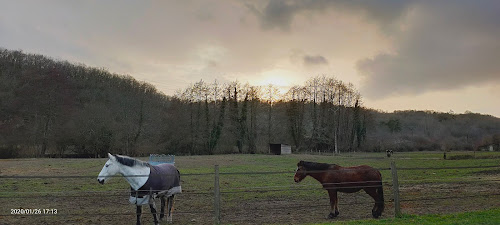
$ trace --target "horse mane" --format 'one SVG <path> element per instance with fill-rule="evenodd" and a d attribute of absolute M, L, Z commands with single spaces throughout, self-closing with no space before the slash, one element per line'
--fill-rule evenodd
<path fill-rule="evenodd" d="M 149 163 L 136 159 L 127 156 L 119 155 L 114 155 L 117 161 L 121 164 L 127 166 L 132 167 L 136 165 L 143 166 L 149 166 Z"/>
<path fill-rule="evenodd" d="M 325 170 L 329 169 L 329 168 L 332 164 L 323 163 L 311 162 L 304 161 L 300 161 L 297 165 L 297 166 L 301 166 L 305 167 L 308 170 Z"/>

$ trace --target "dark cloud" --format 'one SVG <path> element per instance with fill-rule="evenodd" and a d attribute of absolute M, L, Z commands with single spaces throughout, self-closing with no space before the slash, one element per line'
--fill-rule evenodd
<path fill-rule="evenodd" d="M 303 58 L 304 64 L 307 66 L 313 65 L 313 66 L 317 65 L 321 65 L 328 64 L 328 62 L 325 57 L 324 57 L 320 55 L 313 56 L 307 55 L 306 54 Z"/>
<path fill-rule="evenodd" d="M 419 94 L 430 91 L 455 89 L 492 82 L 500 82 L 500 41 L 500 2 L 494 1 L 481 1 L 482 4 L 455 1 L 446 3 L 439 3 L 433 2 L 419 5 L 414 11 L 407 28 L 395 36 L 396 51 L 392 54 L 381 54 L 358 61 L 357 67 L 363 76 L 362 92 L 369 98 L 380 98 L 390 95 L 398 95 Z"/>
<path fill-rule="evenodd" d="M 293 19 L 295 13 L 299 10 L 294 3 L 293 5 L 287 1 L 279 0 L 274 1 L 269 1 L 265 8 L 263 10 L 259 10 L 255 5 L 251 4 L 246 4 L 247 7 L 259 18 L 262 28 L 267 30 L 268 29 L 279 28 L 284 31 L 288 31 L 290 29 L 290 25 Z"/>
<path fill-rule="evenodd" d="M 207 66 L 210 67 L 217 67 L 218 65 L 218 63 L 217 62 L 213 60 L 209 60 L 208 62 L 207 60 Z"/>
<path fill-rule="evenodd" d="M 394 49 L 389 53 L 381 53 L 372 57 L 362 59 L 357 62 L 357 69 L 362 75 L 362 91 L 369 98 L 378 98 L 390 95 L 411 95 L 438 90 L 448 90 L 462 88 L 468 86 L 500 81 L 500 26 L 500 2 L 493 0 L 469 1 L 464 0 L 448 1 L 383 0 L 379 1 L 347 0 L 318 0 L 314 1 L 300 0 L 271 0 L 255 6 L 253 2 L 246 4 L 257 17 L 263 30 L 276 29 L 293 32 L 292 26 L 295 16 L 301 13 L 306 12 L 313 15 L 328 10 L 356 16 L 361 16 L 366 22 L 375 24 L 392 41 Z M 304 64 L 309 65 L 325 63 L 324 57 L 303 56 Z"/>
<path fill-rule="evenodd" d="M 375 1 L 353 0 L 270 0 L 262 6 L 255 5 L 253 1 L 245 5 L 256 15 L 260 22 L 263 29 L 266 30 L 278 28 L 284 31 L 289 31 L 294 18 L 296 14 L 309 11 L 314 12 L 321 12 L 328 9 L 333 9 L 339 11 L 344 11 L 364 14 L 366 19 L 371 22 L 374 21 L 384 26 L 385 26 L 404 14 L 411 5 L 414 0 L 383 0 Z"/>

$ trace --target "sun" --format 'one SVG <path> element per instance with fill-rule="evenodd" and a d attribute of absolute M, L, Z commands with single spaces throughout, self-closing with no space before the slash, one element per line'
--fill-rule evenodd
<path fill-rule="evenodd" d="M 271 85 L 276 86 L 279 88 L 286 88 L 290 86 L 291 84 L 291 78 L 295 76 L 293 75 L 291 71 L 283 69 L 274 69 L 266 71 L 265 71 L 261 73 L 258 79 L 257 83 L 260 85 L 266 85 L 273 84 Z"/>
<path fill-rule="evenodd" d="M 286 94 L 289 90 L 292 85 L 293 87 L 295 80 L 296 82 L 297 74 L 293 71 L 282 68 L 275 68 L 269 70 L 263 71 L 255 75 L 249 80 L 251 84 L 256 86 L 260 86 L 263 94 L 269 92 L 270 84 L 276 91 L 277 96 L 282 96 Z M 267 97 L 262 97 L 265 98 Z"/>
<path fill-rule="evenodd" d="M 277 88 L 285 87 L 289 85 L 289 82 L 284 78 L 280 76 L 276 76 L 270 75 L 272 76 L 267 76 L 267 77 L 263 79 L 262 83 L 266 85 L 272 84 L 273 85 L 279 87 Z"/>
<path fill-rule="evenodd" d="M 279 96 L 283 96 L 287 92 L 293 84 L 294 78 L 297 75 L 292 71 L 280 68 L 273 69 L 262 72 L 257 76 L 255 78 L 253 84 L 263 87 L 263 92 L 267 93 L 270 85 L 278 92 L 275 93 Z"/>

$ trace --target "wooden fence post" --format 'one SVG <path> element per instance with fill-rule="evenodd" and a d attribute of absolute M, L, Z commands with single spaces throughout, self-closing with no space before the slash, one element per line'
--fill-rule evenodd
<path fill-rule="evenodd" d="M 391 169 L 393 185 L 393 191 L 394 203 L 395 213 L 395 217 L 399 217 L 401 216 L 401 212 L 399 194 L 399 190 L 398 177 L 395 162 L 393 161 L 391 161 Z"/>
<path fill-rule="evenodd" d="M 214 223 L 218 225 L 219 223 L 220 225 L 220 194 L 219 175 L 219 165 L 215 165 L 215 173 L 214 192 Z"/>

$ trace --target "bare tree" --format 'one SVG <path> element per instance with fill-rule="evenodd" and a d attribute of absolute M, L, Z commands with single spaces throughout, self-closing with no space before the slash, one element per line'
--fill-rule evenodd
<path fill-rule="evenodd" d="M 268 116 L 267 127 L 268 127 L 267 131 L 268 143 L 272 143 L 273 139 L 272 129 L 273 125 L 273 119 L 272 121 L 273 115 L 273 105 L 279 98 L 279 90 L 275 85 L 271 84 L 270 84 L 266 86 L 265 93 L 265 97 L 264 97 L 267 102 L 268 106 Z"/>

